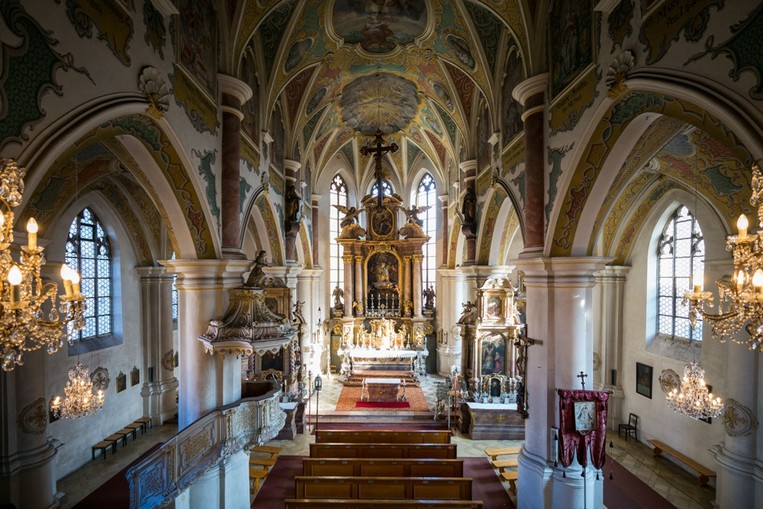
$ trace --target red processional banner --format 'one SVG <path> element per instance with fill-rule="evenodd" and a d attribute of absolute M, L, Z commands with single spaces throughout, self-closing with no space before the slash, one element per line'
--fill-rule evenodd
<path fill-rule="evenodd" d="M 601 391 L 571 390 L 558 389 L 560 400 L 560 437 L 559 460 L 564 467 L 568 467 L 572 462 L 574 456 L 584 469 L 588 463 L 588 451 L 590 451 L 591 461 L 596 470 L 601 470 L 605 462 L 606 431 L 607 415 L 609 393 Z"/>

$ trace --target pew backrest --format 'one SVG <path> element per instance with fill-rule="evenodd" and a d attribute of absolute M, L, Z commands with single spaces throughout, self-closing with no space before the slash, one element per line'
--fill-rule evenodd
<path fill-rule="evenodd" d="M 451 443 L 451 431 L 447 430 L 413 430 L 409 431 L 393 430 L 357 430 L 353 431 L 343 430 L 316 430 L 316 442 L 321 443 L 447 443 Z"/>
<path fill-rule="evenodd" d="M 367 443 L 353 444 L 331 443 L 310 443 L 310 457 L 315 458 L 392 458 L 396 459 L 405 458 L 418 458 L 455 459 L 457 455 L 456 444 L 409 444 L 387 443 Z"/>
<path fill-rule="evenodd" d="M 472 478 L 402 477 L 354 477 L 332 476 L 295 476 L 296 498 L 312 498 L 316 499 L 329 498 L 360 499 L 427 499 L 472 500 Z"/>
<path fill-rule="evenodd" d="M 412 459 L 372 458 L 303 458 L 303 475 L 308 476 L 377 476 L 400 477 L 463 477 L 463 459 Z"/>

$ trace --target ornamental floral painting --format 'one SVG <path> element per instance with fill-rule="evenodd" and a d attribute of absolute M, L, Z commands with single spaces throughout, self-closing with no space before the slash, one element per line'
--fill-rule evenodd
<path fill-rule="evenodd" d="M 358 44 L 364 50 L 371 53 L 388 53 L 399 45 L 404 45 L 414 42 L 415 38 L 424 32 L 427 22 L 426 4 L 424 0 L 396 0 L 381 2 L 373 0 L 336 0 L 333 12 L 333 27 L 336 34 L 349 44 Z"/>
<path fill-rule="evenodd" d="M 371 75 L 360 77 L 348 84 L 344 89 L 339 102 L 342 109 L 342 120 L 350 127 L 366 135 L 371 136 L 379 129 L 385 134 L 396 132 L 406 127 L 417 114 L 419 107 L 419 96 L 416 85 L 407 79 L 388 73 L 376 73 Z"/>
<path fill-rule="evenodd" d="M 178 9 L 180 20 L 177 24 L 179 28 L 178 47 L 178 59 L 187 70 L 195 79 L 213 98 L 216 94 L 216 43 L 217 38 L 215 29 L 216 17 L 209 0 L 179 0 Z"/>

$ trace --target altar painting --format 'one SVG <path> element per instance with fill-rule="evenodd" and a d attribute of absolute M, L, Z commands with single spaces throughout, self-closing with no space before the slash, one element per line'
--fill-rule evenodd
<path fill-rule="evenodd" d="M 481 375 L 495 374 L 500 375 L 505 374 L 506 352 L 505 343 L 503 337 L 499 335 L 491 335 L 485 337 L 481 343 Z"/>
<path fill-rule="evenodd" d="M 277 353 L 265 352 L 261 357 L 261 363 L 260 372 L 271 370 L 284 371 L 284 364 L 283 349 L 279 349 Z"/>

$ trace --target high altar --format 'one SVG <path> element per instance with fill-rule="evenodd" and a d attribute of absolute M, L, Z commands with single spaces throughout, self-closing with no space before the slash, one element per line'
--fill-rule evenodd
<path fill-rule="evenodd" d="M 344 303 L 334 308 L 335 325 L 334 332 L 341 335 L 341 343 L 336 350 L 343 358 L 344 367 L 352 371 L 360 369 L 405 370 L 424 373 L 424 360 L 428 355 L 425 338 L 433 332 L 432 313 L 423 313 L 422 263 L 424 246 L 430 238 L 424 233 L 417 215 L 425 209 L 414 206 L 406 210 L 400 196 L 393 194 L 388 196 L 367 195 L 362 199 L 362 209 L 339 207 L 345 215 L 337 242 L 343 247 L 344 288 L 334 294 L 343 294 Z M 357 222 L 361 212 L 365 212 L 365 227 Z M 403 215 L 406 219 L 402 227 L 398 227 L 398 221 Z"/>

